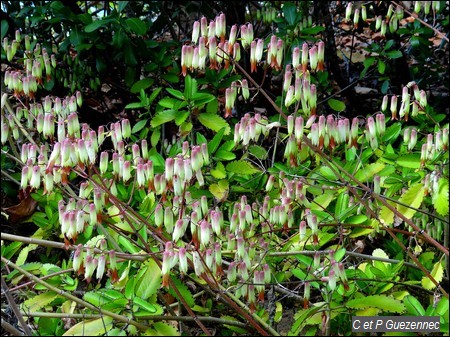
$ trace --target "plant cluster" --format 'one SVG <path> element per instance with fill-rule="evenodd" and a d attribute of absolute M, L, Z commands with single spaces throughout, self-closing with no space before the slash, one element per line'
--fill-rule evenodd
<path fill-rule="evenodd" d="M 25 333 L 33 327 L 35 334 L 179 335 L 200 329 L 208 336 L 213 326 L 222 334 L 350 334 L 351 315 L 440 315 L 442 332 L 448 332 L 448 295 L 443 284 L 448 281 L 448 169 L 449 127 L 447 115 L 436 112 L 426 79 L 419 72 L 397 92 L 389 77 L 377 83 L 376 112 L 345 118 L 346 103 L 333 88 L 328 37 L 317 13 L 300 3 L 280 2 L 248 5 L 248 22 L 227 27 L 227 13 L 219 12 L 212 21 L 203 15 L 188 28 L 191 41 L 180 44 L 166 41 L 159 47 L 146 38 L 154 24 L 125 13 L 133 8 L 131 2 L 111 2 L 111 11 L 96 20 L 91 8 L 76 17 L 84 26 L 83 31 L 44 47 L 41 40 L 17 30 L 12 41 L 7 35 L 8 21 L 2 21 L 2 61 L 5 65 L 1 103 L 2 177 L 16 184 L 14 191 L 20 198 L 20 204 L 1 211 L 10 222 L 17 217 L 38 227 L 29 237 L 2 232 L 2 289 L 23 291 L 19 306 L 12 297 L 7 299 Z M 379 48 L 367 46 L 368 54 L 359 70 L 361 83 L 377 71 L 380 76 L 395 68 L 394 62 L 415 47 L 416 33 L 443 35 L 436 26 L 425 25 L 429 16 L 448 27 L 448 3 L 414 1 L 415 22 L 406 21 L 404 6 L 348 3 L 335 8 L 353 35 L 364 32 L 379 35 Z M 84 121 L 80 112 L 89 94 L 100 86 L 92 76 L 89 88 L 68 83 L 81 74 L 74 64 L 89 66 L 83 55 L 94 47 L 99 30 L 104 48 L 108 28 L 117 29 L 110 46 L 123 47 L 125 64 L 124 82 L 140 100 L 123 106 L 129 114 L 95 127 Z M 134 68 L 144 51 L 133 50 L 133 44 L 154 50 L 167 71 L 156 70 L 153 61 Z M 61 81 L 70 94 L 63 97 L 50 91 L 58 84 L 61 61 L 73 72 Z M 55 15 L 65 14 L 62 1 L 44 7 Z M 59 54 L 71 45 L 78 51 L 71 60 Z M 282 329 L 283 317 L 292 312 L 287 329 Z M 167 46 L 175 46 L 169 60 L 164 60 Z M 95 66 L 100 74 L 104 64 L 100 59 Z M 239 106 L 254 106 L 241 114 Z M 151 74 L 138 80 L 137 73 Z M 268 108 L 258 108 L 263 100 Z M 37 247 L 49 248 L 42 254 Z"/>

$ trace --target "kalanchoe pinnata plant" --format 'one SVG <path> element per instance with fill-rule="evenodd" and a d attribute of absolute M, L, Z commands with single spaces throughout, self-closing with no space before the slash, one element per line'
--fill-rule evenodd
<path fill-rule="evenodd" d="M 157 108 L 171 106 L 169 110 L 148 110 L 153 118 L 133 125 L 132 119 L 122 118 L 93 130 L 77 113 L 84 100 L 80 91 L 65 97 L 38 97 L 40 87 L 51 78 L 55 62 L 40 45 L 34 44 L 31 51 L 30 37 L 17 35 L 15 42 L 3 41 L 6 59 L 13 59 L 24 41 L 27 56 L 21 70 L 9 69 L 5 72 L 5 85 L 10 94 L 2 95 L 2 144 L 18 143 L 20 188 L 39 200 L 50 225 L 44 223 L 72 252 L 72 267 L 87 287 L 119 296 L 114 310 L 139 317 L 163 314 L 165 310 L 157 304 L 159 295 L 168 291 L 181 305 L 193 301 L 186 309 L 212 314 L 211 304 L 219 299 L 228 304 L 253 327 L 263 327 L 271 332 L 269 308 L 275 303 L 279 314 L 284 302 L 274 300 L 282 291 L 297 295 L 305 310 L 296 312 L 298 330 L 319 310 L 321 322 L 330 322 L 343 306 L 354 313 L 350 302 L 383 298 L 398 279 L 386 286 L 384 281 L 399 274 L 385 252 L 374 251 L 372 259 L 362 265 L 346 245 L 367 237 L 374 243 L 383 233 L 405 233 L 411 246 L 417 241 L 436 245 L 425 234 L 438 241 L 443 232 L 443 219 L 431 223 L 426 207 L 445 218 L 449 209 L 440 201 L 448 197 L 448 173 L 444 165 L 448 160 L 448 124 L 436 125 L 434 130 L 409 125 L 430 112 L 426 92 L 413 82 L 404 85 L 401 94 L 389 91 L 380 101 L 381 111 L 351 118 L 337 108 L 335 114 L 325 114 L 323 97 L 329 94 L 325 54 L 325 41 L 304 39 L 292 46 L 291 39 L 312 25 L 312 16 L 290 12 L 289 4 L 283 4 L 281 13 L 277 14 L 272 4 L 266 4 L 258 15 L 268 22 L 286 21 L 291 26 L 283 37 L 278 26 L 263 39 L 254 21 L 227 27 L 224 12 L 209 22 L 204 16 L 194 22 L 191 43 L 181 46 L 180 72 L 184 78 L 185 91 L 167 90 L 175 99 L 163 96 Z M 385 36 L 395 33 L 405 13 L 399 8 L 389 7 L 387 16 L 371 17 L 372 11 L 353 2 L 346 5 L 345 17 L 356 29 L 370 23 Z M 276 105 L 263 86 L 253 82 L 261 69 L 277 78 L 279 93 Z M 257 102 L 263 92 L 274 110 L 236 112 L 240 104 Z M 195 284 L 213 291 L 218 298 L 207 298 L 204 308 L 192 294 Z M 218 96 L 205 93 L 211 74 L 217 75 Z M 180 127 L 180 133 L 168 136 L 166 118 Z M 103 304 L 93 292 L 88 292 L 82 299 L 93 301 L 103 309 Z M 8 108 L 14 96 L 27 102 L 15 110 Z M 197 119 L 211 134 L 198 132 Z M 397 150 L 395 142 L 402 133 L 403 138 Z M 181 126 L 189 123 L 192 129 L 182 131 Z M 136 308 L 142 305 L 146 307 L 145 315 Z M 318 309 L 322 302 L 329 306 L 326 310 Z M 127 326 L 134 322 L 124 315 Z M 365 280 L 354 281 L 364 273 Z M 426 9 L 427 16 L 436 6 Z M 409 249 L 395 254 L 408 254 Z M 248 62 L 238 62 L 246 56 Z"/>

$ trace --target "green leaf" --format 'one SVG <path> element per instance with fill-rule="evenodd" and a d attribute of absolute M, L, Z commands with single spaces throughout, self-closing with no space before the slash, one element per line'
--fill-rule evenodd
<path fill-rule="evenodd" d="M 109 316 L 104 316 L 101 318 L 90 320 L 83 320 L 72 327 L 63 334 L 63 336 L 93 336 L 106 335 L 111 330 L 112 326 L 113 318 Z"/>
<path fill-rule="evenodd" d="M 250 145 L 248 149 L 249 153 L 261 160 L 263 160 L 267 159 L 268 155 L 268 153 L 266 149 L 260 146 L 256 145 Z"/>
<path fill-rule="evenodd" d="M 335 213 L 338 218 L 340 218 L 348 208 L 349 196 L 348 192 L 345 190 L 342 192 L 341 192 L 337 198 L 335 209 Z"/>
<path fill-rule="evenodd" d="M 211 174 L 214 178 L 218 179 L 222 179 L 226 178 L 226 173 L 224 165 L 223 166 L 222 162 L 218 162 L 215 169 L 211 169 Z"/>
<path fill-rule="evenodd" d="M 398 122 L 387 128 L 385 133 L 382 138 L 383 141 L 385 142 L 389 142 L 391 143 L 395 141 L 400 134 L 401 132 L 402 126 L 400 122 Z"/>
<path fill-rule="evenodd" d="M 157 128 L 152 132 L 151 139 L 151 146 L 154 147 L 157 145 L 160 139 L 161 133 L 161 128 Z"/>
<path fill-rule="evenodd" d="M 105 25 L 111 21 L 111 19 L 102 19 L 93 22 L 87 25 L 84 30 L 88 33 L 92 32 Z"/>
<path fill-rule="evenodd" d="M 438 263 L 435 263 L 431 272 L 431 276 L 436 280 L 438 284 L 442 281 L 444 272 L 443 267 L 441 262 L 436 262 Z M 423 287 L 427 290 L 431 290 L 437 287 L 436 286 L 430 279 L 426 275 L 422 278 L 421 282 Z"/>
<path fill-rule="evenodd" d="M 134 83 L 130 90 L 132 94 L 133 93 L 138 93 L 141 91 L 139 90 L 144 90 L 153 85 L 154 81 L 154 79 L 152 78 L 144 78 L 146 79 L 142 79 Z"/>
<path fill-rule="evenodd" d="M 393 224 L 394 220 L 394 212 L 389 209 L 388 207 L 383 205 L 380 210 L 379 214 L 380 222 L 386 226 L 389 226 Z M 386 202 L 395 208 L 395 204 L 392 202 L 388 201 Z"/>
<path fill-rule="evenodd" d="M 438 181 L 438 191 L 433 193 L 432 200 L 434 206 L 438 214 L 445 216 L 449 214 L 449 182 L 447 178 L 441 177 Z"/>
<path fill-rule="evenodd" d="M 132 129 L 132 133 L 134 133 L 138 132 L 144 128 L 148 121 L 147 119 L 143 120 L 142 120 L 138 122 L 134 125 Z"/>
<path fill-rule="evenodd" d="M 23 302 L 22 307 L 24 312 L 35 312 L 46 306 L 58 297 L 58 294 L 54 291 L 49 291 L 35 296 Z"/>
<path fill-rule="evenodd" d="M 397 210 L 407 218 L 411 219 L 414 214 L 416 213 L 416 209 L 420 207 L 421 204 L 424 197 L 424 183 L 418 183 L 413 185 L 400 197 L 399 201 L 407 206 L 399 204 L 397 206 Z"/>
<path fill-rule="evenodd" d="M 367 216 L 363 214 L 358 214 L 360 215 L 354 215 L 349 217 L 344 220 L 344 223 L 349 224 L 361 224 L 368 220 L 368 218 Z"/>
<path fill-rule="evenodd" d="M 130 103 L 125 106 L 125 109 L 136 109 L 143 108 L 145 105 L 145 103 L 141 102 L 132 102 L 134 103 Z"/>
<path fill-rule="evenodd" d="M 356 227 L 358 228 L 353 228 L 349 236 L 350 238 L 354 238 L 362 236 L 365 236 L 373 232 L 373 228 L 366 228 Z"/>
<path fill-rule="evenodd" d="M 130 19 L 126 19 L 125 22 L 131 31 L 137 34 L 138 35 L 144 35 L 147 31 L 147 27 L 146 23 L 137 18 L 128 18 Z"/>
<path fill-rule="evenodd" d="M 376 59 L 374 56 L 370 56 L 366 58 L 363 62 L 363 64 L 365 68 L 369 68 L 371 66 L 375 63 Z"/>
<path fill-rule="evenodd" d="M 222 160 L 228 161 L 230 160 L 234 160 L 236 157 L 236 155 L 232 152 L 220 149 L 215 153 L 215 158 Z"/>
<path fill-rule="evenodd" d="M 246 161 L 242 160 L 237 160 L 227 164 L 226 169 L 229 172 L 236 173 L 234 174 L 241 175 L 249 175 L 253 174 L 258 173 L 261 171 L 255 167 L 250 163 Z"/>
<path fill-rule="evenodd" d="M 187 119 L 190 114 L 189 111 L 183 110 L 179 111 L 178 110 L 175 120 L 176 125 L 179 126 Z"/>
<path fill-rule="evenodd" d="M 319 173 L 325 178 L 330 181 L 337 181 L 337 178 L 335 174 L 331 168 L 327 166 L 321 166 L 319 170 Z"/>
<path fill-rule="evenodd" d="M 216 99 L 214 95 L 206 93 L 195 93 L 194 95 L 193 93 L 192 100 L 194 101 L 194 105 L 197 107 L 199 107 L 211 102 Z"/>
<path fill-rule="evenodd" d="M 410 154 L 406 154 L 399 157 L 396 162 L 399 166 L 416 169 L 420 168 L 421 163 L 420 160 L 420 154 L 418 153 L 412 153 Z"/>
<path fill-rule="evenodd" d="M 151 336 L 178 336 L 180 335 L 177 329 L 171 325 L 161 322 L 156 322 L 152 324 L 152 328 L 149 329 L 145 331 L 144 335 Z"/>
<path fill-rule="evenodd" d="M 121 13 L 127 6 L 129 2 L 130 1 L 118 1 L 118 13 Z"/>
<path fill-rule="evenodd" d="M 151 122 L 151 126 L 154 127 L 164 124 L 173 120 L 176 118 L 178 112 L 172 109 L 168 109 L 170 110 L 166 110 L 158 112 L 153 118 Z"/>
<path fill-rule="evenodd" d="M 213 100 L 207 104 L 206 109 L 206 113 L 208 113 L 217 114 L 218 110 L 218 101 L 219 100 L 215 99 Z"/>
<path fill-rule="evenodd" d="M 399 58 L 403 56 L 402 52 L 398 50 L 394 50 L 386 52 L 386 54 L 389 58 L 394 59 Z"/>
<path fill-rule="evenodd" d="M 380 60 L 378 62 L 378 71 L 380 74 L 384 74 L 386 66 L 385 62 L 384 62 Z"/>
<path fill-rule="evenodd" d="M 216 184 L 212 184 L 209 186 L 209 190 L 217 200 L 218 202 L 222 202 L 223 201 L 227 198 L 229 190 L 229 185 L 228 180 L 221 180 Z"/>
<path fill-rule="evenodd" d="M 1 20 L 1 40 L 2 38 L 2 41 L 5 36 L 8 30 L 9 26 L 8 21 L 6 20 Z"/>
<path fill-rule="evenodd" d="M 345 110 L 346 108 L 346 107 L 345 103 L 341 101 L 336 99 L 331 98 L 327 101 L 329 106 L 334 110 L 338 112 L 341 112 Z"/>
<path fill-rule="evenodd" d="M 157 292 L 157 291 L 161 286 L 162 279 L 161 274 L 161 270 L 153 259 L 148 259 L 145 263 L 141 268 L 141 270 L 144 270 L 141 277 L 138 279 L 136 281 L 135 295 L 139 297 L 144 300 L 145 300 Z"/>
<path fill-rule="evenodd" d="M 185 284 L 185 283 L 180 280 L 180 279 L 171 276 L 171 279 L 174 286 L 185 300 L 189 307 L 193 307 L 195 305 L 195 301 L 193 295 Z M 169 293 L 177 299 L 180 300 L 180 297 L 177 292 L 176 293 L 172 287 L 170 287 L 168 291 Z"/>
<path fill-rule="evenodd" d="M 296 6 L 293 4 L 288 2 L 284 4 L 282 8 L 284 16 L 289 25 L 294 25 L 296 21 L 297 11 Z"/>
<path fill-rule="evenodd" d="M 376 162 L 366 166 L 362 169 L 359 169 L 355 176 L 356 179 L 362 182 L 366 182 L 371 180 L 373 176 L 379 172 L 386 166 L 385 164 L 380 162 Z"/>
<path fill-rule="evenodd" d="M 224 135 L 228 135 L 230 132 L 230 127 L 225 119 L 218 115 L 213 113 L 203 113 L 198 115 L 198 119 L 202 125 L 216 132 L 220 131 L 223 128 L 225 128 Z"/>
<path fill-rule="evenodd" d="M 208 142 L 205 136 L 200 133 L 196 133 L 196 141 L 197 145 L 199 145 L 205 143 L 207 144 Z"/>
<path fill-rule="evenodd" d="M 415 297 L 411 295 L 407 295 L 403 300 L 403 302 L 406 308 L 407 313 L 413 316 L 424 316 L 425 314 L 425 310 L 422 305 Z"/>
<path fill-rule="evenodd" d="M 223 150 L 228 151 L 232 151 L 232 149 L 233 149 L 235 145 L 234 140 L 229 140 L 227 141 L 226 141 L 220 146 L 218 151 Z"/>
<path fill-rule="evenodd" d="M 171 88 L 166 88 L 167 91 L 173 96 L 180 100 L 184 100 L 185 99 L 184 95 L 181 91 Z"/>
<path fill-rule="evenodd" d="M 157 311 L 157 307 L 151 303 L 148 302 L 144 300 L 139 297 L 134 297 L 133 300 L 133 304 L 135 304 L 140 307 L 146 311 L 150 313 L 154 313 Z"/>
<path fill-rule="evenodd" d="M 304 35 L 314 35 L 325 30 L 325 27 L 321 26 L 313 26 L 315 27 L 304 28 L 301 30 L 301 34 Z"/>
<path fill-rule="evenodd" d="M 179 82 L 179 78 L 177 74 L 171 73 L 167 73 L 160 76 L 165 80 L 170 83 L 177 83 Z"/>
<path fill-rule="evenodd" d="M 347 301 L 346 306 L 350 308 L 357 309 L 373 307 L 380 309 L 383 311 L 388 312 L 401 313 L 405 310 L 405 306 L 399 301 L 391 297 L 383 295 L 374 295 L 372 296 L 363 296 L 363 297 Z"/>
<path fill-rule="evenodd" d="M 158 103 L 158 105 L 162 106 L 162 107 L 170 109 L 174 109 L 175 104 L 180 101 L 170 97 L 163 97 Z"/>
<path fill-rule="evenodd" d="M 211 156 L 216 151 L 223 137 L 225 130 L 225 128 L 223 128 L 219 130 L 219 131 L 207 145 L 208 149 L 208 152 Z"/>
<path fill-rule="evenodd" d="M 236 326 L 227 324 L 222 324 L 230 330 L 236 332 L 238 336 L 239 335 L 245 335 L 247 332 L 248 331 L 244 329 Z M 239 322 L 239 320 L 234 317 L 226 315 L 221 315 L 220 318 L 225 321 L 235 322 Z"/>
<path fill-rule="evenodd" d="M 188 74 L 185 78 L 185 83 L 184 96 L 186 100 L 190 100 L 194 97 L 193 96 L 197 91 L 197 81 L 194 79 L 189 75 Z"/>
<path fill-rule="evenodd" d="M 330 203 L 332 201 L 335 199 L 335 194 L 333 193 L 325 193 L 316 197 L 312 203 L 310 209 L 313 210 L 323 210 L 325 207 L 325 210 Z"/>

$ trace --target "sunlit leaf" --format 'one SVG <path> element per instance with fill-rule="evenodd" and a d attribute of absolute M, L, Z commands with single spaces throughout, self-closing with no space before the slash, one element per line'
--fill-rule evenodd
<path fill-rule="evenodd" d="M 211 169 L 211 174 L 214 178 L 218 179 L 222 179 L 226 178 L 226 171 L 224 165 L 223 166 L 222 162 L 218 162 L 215 169 Z"/>
<path fill-rule="evenodd" d="M 156 114 L 153 118 L 151 122 L 151 127 L 156 127 L 160 125 L 174 120 L 177 116 L 178 112 L 172 109 L 168 109 L 160 112 Z"/>
<path fill-rule="evenodd" d="M 436 262 L 438 263 L 435 263 L 431 272 L 431 276 L 435 279 L 438 284 L 442 281 L 444 272 L 443 267 L 441 262 Z M 430 279 L 426 275 L 422 278 L 421 282 L 423 287 L 427 290 L 431 290 L 437 287 L 436 286 Z"/>
<path fill-rule="evenodd" d="M 228 195 L 229 189 L 229 184 L 227 180 L 221 180 L 216 184 L 212 184 L 209 186 L 209 190 L 217 200 L 219 202 L 220 202 L 226 199 Z"/>
<path fill-rule="evenodd" d="M 443 177 L 440 177 L 438 183 L 438 191 L 433 193 L 432 197 L 432 201 L 434 206 L 436 210 L 440 215 L 445 216 L 449 214 L 449 180 Z"/>
<path fill-rule="evenodd" d="M 148 298 L 152 295 L 156 293 L 156 291 L 160 288 L 162 280 L 161 275 L 161 270 L 153 259 L 149 259 L 142 265 L 141 269 L 145 269 L 143 274 L 136 282 L 135 294 L 139 297 L 144 300 Z"/>
<path fill-rule="evenodd" d="M 423 183 L 418 183 L 413 185 L 400 197 L 399 201 L 406 206 L 399 204 L 397 206 L 397 210 L 407 218 L 411 219 L 414 214 L 416 213 L 416 209 L 420 207 L 421 204 L 424 197 L 424 187 Z"/>
<path fill-rule="evenodd" d="M 58 297 L 58 294 L 54 291 L 49 291 L 35 296 L 23 302 L 22 307 L 25 312 L 35 312 L 46 306 Z"/>
<path fill-rule="evenodd" d="M 366 308 L 372 307 L 380 309 L 385 312 L 401 313 L 406 309 L 403 303 L 391 297 L 383 295 L 373 295 L 371 296 L 366 296 L 359 298 L 350 300 L 346 302 L 345 306 L 349 308 L 357 309 Z"/>
<path fill-rule="evenodd" d="M 226 166 L 226 171 L 234 173 L 240 175 L 249 175 L 257 173 L 261 172 L 260 171 L 259 169 L 255 167 L 250 163 L 246 161 L 242 160 L 239 160 L 228 163 Z"/>
<path fill-rule="evenodd" d="M 207 128 L 212 130 L 216 132 L 218 132 L 223 128 L 225 128 L 224 135 L 228 135 L 230 132 L 230 127 L 225 119 L 224 119 L 220 116 L 214 113 L 202 113 L 198 115 L 198 119 L 200 122 L 202 124 Z"/>
<path fill-rule="evenodd" d="M 101 318 L 90 320 L 84 320 L 80 322 L 73 326 L 62 335 L 64 336 L 94 336 L 105 335 L 111 330 L 112 326 L 113 318 L 108 316 L 104 316 Z"/>
<path fill-rule="evenodd" d="M 408 314 L 412 315 L 413 316 L 424 316 L 425 314 L 425 310 L 419 300 L 417 300 L 414 296 L 410 295 L 407 295 L 403 300 L 403 302 L 406 308 Z"/>
<path fill-rule="evenodd" d="M 361 169 L 355 174 L 355 178 L 360 181 L 364 183 L 371 180 L 372 179 L 374 175 L 381 171 L 386 165 L 385 164 L 380 162 L 376 162 L 365 166 L 365 167 Z"/>

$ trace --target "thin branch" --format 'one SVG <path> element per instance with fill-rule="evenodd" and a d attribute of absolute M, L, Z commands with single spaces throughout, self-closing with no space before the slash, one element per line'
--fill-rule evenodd
<path fill-rule="evenodd" d="M 21 312 L 20 311 L 16 303 L 11 294 L 10 290 L 5 281 L 3 277 L 1 277 L 1 284 L 2 290 L 4 293 L 11 308 L 19 322 L 25 334 L 29 336 L 32 334 L 30 329 L 26 323 Z M 3 261 L 3 256 L 2 259 Z"/>
<path fill-rule="evenodd" d="M 24 334 L 17 329 L 12 325 L 6 321 L 2 318 L 1 321 L 1 327 L 6 331 L 10 333 L 11 335 L 16 336 L 24 336 Z"/>

